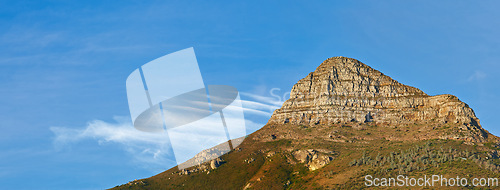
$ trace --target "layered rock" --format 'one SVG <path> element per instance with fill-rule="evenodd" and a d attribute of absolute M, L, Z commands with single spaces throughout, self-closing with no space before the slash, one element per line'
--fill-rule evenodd
<path fill-rule="evenodd" d="M 379 124 L 394 126 L 413 124 L 453 124 L 470 133 L 465 139 L 471 141 L 482 141 L 486 138 L 488 133 L 481 128 L 479 121 L 470 107 L 453 95 L 444 95 L 430 96 L 416 88 L 402 84 L 393 79 L 355 59 L 343 57 L 334 57 L 326 60 L 314 71 L 294 85 L 290 94 L 290 99 L 285 102 L 281 108 L 275 111 L 269 122 L 273 123 L 310 124 L 308 125 L 350 122 L 372 122 Z"/>

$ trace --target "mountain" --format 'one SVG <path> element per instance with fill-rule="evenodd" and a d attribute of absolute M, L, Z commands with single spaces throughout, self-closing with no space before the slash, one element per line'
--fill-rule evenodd
<path fill-rule="evenodd" d="M 410 138 L 422 140 L 436 138 L 463 140 L 470 142 L 484 142 L 489 134 L 480 126 L 479 121 L 470 107 L 452 95 L 429 96 L 419 89 L 402 84 L 374 69 L 354 59 L 342 57 L 333 57 L 325 61 L 313 72 L 293 86 L 290 97 L 281 108 L 275 111 L 269 123 L 314 124 L 326 124 L 348 122 L 373 122 L 379 125 L 398 127 L 410 124 L 437 128 L 441 124 L 453 123 L 459 133 L 443 134 L 427 134 L 434 131 L 427 129 L 418 129 L 426 132 L 419 135 L 394 136 L 394 134 L 386 134 L 385 139 L 402 140 Z"/>
<path fill-rule="evenodd" d="M 294 85 L 289 98 L 280 109 L 275 110 L 269 122 L 259 130 L 247 137 L 239 147 L 211 162 L 179 171 L 176 167 L 149 178 L 134 181 L 115 187 L 115 189 L 357 189 L 367 187 L 367 176 L 382 178 L 396 177 L 400 175 L 417 178 L 439 174 L 443 178 L 454 178 L 458 176 L 467 180 L 470 188 L 474 178 L 500 178 L 499 139 L 481 127 L 479 120 L 469 106 L 451 94 L 431 96 L 416 88 L 402 84 L 378 71 L 355 59 L 343 57 L 334 57 L 326 60 L 315 70 Z M 456 188 L 458 183 L 451 186 L 451 182 L 440 188 Z"/>

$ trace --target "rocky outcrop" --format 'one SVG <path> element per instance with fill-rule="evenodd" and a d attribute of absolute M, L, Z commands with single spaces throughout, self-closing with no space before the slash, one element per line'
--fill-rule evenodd
<path fill-rule="evenodd" d="M 306 167 L 308 167 L 310 171 L 315 171 L 313 170 L 319 169 L 326 165 L 332 161 L 333 157 L 324 153 L 311 149 L 307 149 L 309 150 L 298 150 L 292 153 L 294 157 L 298 162 L 303 163 L 304 163 Z"/>
<path fill-rule="evenodd" d="M 213 169 L 214 169 L 218 168 L 221 164 L 222 160 L 220 158 L 216 158 L 216 159 L 211 160 L 210 164 L 210 168 Z"/>
<path fill-rule="evenodd" d="M 393 79 L 355 59 L 343 57 L 334 57 L 326 60 L 314 71 L 294 85 L 290 94 L 290 99 L 285 102 L 281 108 L 276 110 L 269 121 L 270 124 L 306 124 L 311 125 L 350 122 L 372 122 L 376 124 L 395 126 L 413 124 L 454 124 L 458 130 L 466 130 L 468 134 L 457 137 L 452 135 L 444 136 L 440 138 L 458 138 L 468 141 L 483 141 L 488 137 L 488 133 L 480 126 L 479 120 L 475 115 L 473 110 L 466 104 L 453 95 L 444 95 L 430 96 L 416 88 L 402 84 Z"/>

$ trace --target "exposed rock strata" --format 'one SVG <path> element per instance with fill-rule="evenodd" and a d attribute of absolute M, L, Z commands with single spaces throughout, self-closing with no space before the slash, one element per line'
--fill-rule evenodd
<path fill-rule="evenodd" d="M 290 94 L 290 99 L 285 102 L 281 108 L 275 111 L 269 122 L 279 124 L 289 123 L 294 124 L 306 124 L 311 125 L 350 122 L 372 122 L 379 124 L 394 126 L 413 124 L 455 124 L 459 130 L 465 131 L 466 135 L 458 136 L 448 135 L 439 138 L 462 139 L 468 141 L 484 141 L 488 134 L 481 126 L 472 109 L 466 104 L 453 95 L 444 95 L 430 96 L 416 88 L 402 84 L 393 79 L 355 59 L 343 57 L 334 57 L 326 60 L 314 71 L 294 85 Z"/>

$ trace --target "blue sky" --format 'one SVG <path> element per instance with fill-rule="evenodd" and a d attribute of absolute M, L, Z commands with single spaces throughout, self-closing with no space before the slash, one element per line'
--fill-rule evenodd
<path fill-rule="evenodd" d="M 282 101 L 269 93 L 272 88 L 279 88 L 272 93 L 282 96 L 291 89 L 292 85 L 312 71 L 325 59 L 334 56 L 343 56 L 355 58 L 403 83 L 417 87 L 430 95 L 443 94 L 454 94 L 474 109 L 483 127 L 496 135 L 500 135 L 496 114 L 499 102 L 500 36 L 500 14 L 497 10 L 499 3 L 492 1 L 365 1 L 342 2 L 338 1 L 274 1 L 207 2 L 203 1 L 150 1 L 146 4 L 141 1 L 0 1 L 0 118 L 2 122 L 0 126 L 0 189 L 102 189 L 157 174 L 168 165 L 168 160 L 156 159 L 151 152 L 159 145 L 137 137 L 129 128 L 129 115 L 125 86 L 126 77 L 138 67 L 160 56 L 193 46 L 206 84 L 222 84 L 234 86 L 242 93 L 242 99 L 263 104 L 262 109 Z M 267 116 L 251 114 L 247 118 L 254 123 L 252 130 L 266 122 Z"/>

